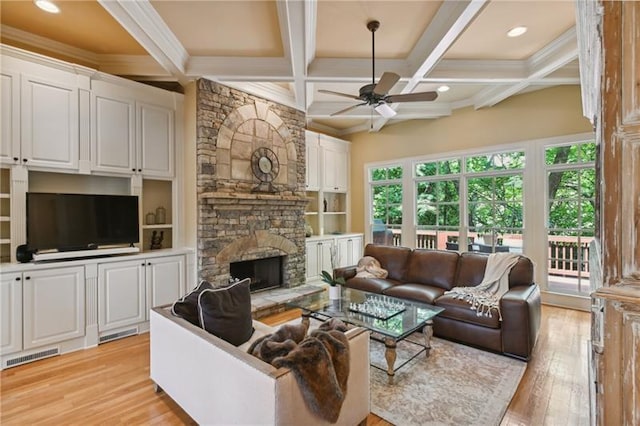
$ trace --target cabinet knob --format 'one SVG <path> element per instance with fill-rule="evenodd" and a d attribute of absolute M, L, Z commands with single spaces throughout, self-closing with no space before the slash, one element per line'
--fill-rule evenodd
<path fill-rule="evenodd" d="M 32 277 L 29 276 L 25 277 L 25 280 L 30 280 L 31 278 Z"/>
<path fill-rule="evenodd" d="M 149 262 L 148 261 L 147 266 L 151 266 L 151 262 Z"/>
<path fill-rule="evenodd" d="M 141 265 L 141 266 L 145 266 L 145 265 L 144 261 Z"/>
<path fill-rule="evenodd" d="M 17 157 L 13 157 L 14 162 L 15 161 L 18 161 L 20 159 Z"/>
<path fill-rule="evenodd" d="M 138 172 L 142 172 L 142 169 L 138 169 Z"/>
<path fill-rule="evenodd" d="M 24 162 L 22 163 L 25 163 L 29 160 L 25 158 L 21 160 Z"/>
<path fill-rule="evenodd" d="M 21 278 L 20 277 L 16 277 L 15 280 L 16 281 L 21 281 Z"/>
<path fill-rule="evenodd" d="M 130 169 L 134 172 L 137 170 L 134 168 Z"/>

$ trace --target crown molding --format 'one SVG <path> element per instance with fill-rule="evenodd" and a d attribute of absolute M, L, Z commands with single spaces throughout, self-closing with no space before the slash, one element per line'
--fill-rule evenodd
<path fill-rule="evenodd" d="M 304 112 L 304 109 L 299 109 L 294 97 L 290 91 L 274 84 L 266 83 L 258 83 L 242 82 L 226 81 L 215 78 L 217 77 L 205 76 L 203 78 L 218 82 L 222 84 L 274 102 L 279 103 Z"/>
<path fill-rule="evenodd" d="M 17 42 L 63 56 L 84 62 L 98 65 L 100 62 L 100 55 L 94 53 L 43 37 L 18 29 L 2 24 L 0 27 L 0 31 L 2 34 L 2 38 Z"/>

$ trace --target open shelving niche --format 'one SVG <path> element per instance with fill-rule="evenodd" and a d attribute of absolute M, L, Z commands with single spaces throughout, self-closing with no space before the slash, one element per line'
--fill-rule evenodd
<path fill-rule="evenodd" d="M 173 213 L 172 190 L 172 182 L 168 180 L 161 180 L 143 179 L 141 215 L 141 222 L 142 234 L 141 247 L 143 251 L 147 251 L 151 250 L 151 242 L 154 231 L 158 234 L 162 233 L 163 239 L 162 244 L 162 248 L 169 248 L 173 247 Z M 166 217 L 164 223 L 160 224 L 156 223 L 152 224 L 147 224 L 146 219 L 148 213 L 153 213 L 157 220 L 156 212 L 159 207 L 164 207 Z"/>
<path fill-rule="evenodd" d="M 0 263 L 7 263 L 11 261 L 11 195 L 11 188 L 10 169 L 6 168 L 1 168 L 0 171 Z"/>

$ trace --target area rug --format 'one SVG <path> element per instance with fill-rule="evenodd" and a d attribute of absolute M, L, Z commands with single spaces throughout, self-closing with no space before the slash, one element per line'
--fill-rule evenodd
<path fill-rule="evenodd" d="M 387 372 L 371 367 L 371 412 L 397 426 L 426 425 L 499 425 L 526 369 L 526 363 L 521 361 L 433 337 L 429 358 L 422 354 L 402 367 L 395 373 L 394 384 L 388 384 Z M 383 344 L 371 340 L 371 362 L 381 366 L 386 366 L 384 355 L 385 348 Z M 398 346 L 396 366 L 408 359 L 419 347 L 401 341 Z M 419 342 L 423 341 L 421 334 L 414 334 L 410 339 Z"/>

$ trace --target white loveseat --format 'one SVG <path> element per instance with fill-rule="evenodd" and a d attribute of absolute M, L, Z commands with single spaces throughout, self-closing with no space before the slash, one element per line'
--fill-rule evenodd
<path fill-rule="evenodd" d="M 169 307 L 152 308 L 150 319 L 151 347 L 150 375 L 155 384 L 165 392 L 200 425 L 328 425 L 329 423 L 313 415 L 307 407 L 292 371 L 286 368 L 276 368 L 272 366 L 181 318 L 172 315 Z M 369 386 L 369 332 L 361 328 L 354 328 L 346 333 L 350 343 L 350 371 L 346 398 L 336 425 L 349 425 L 364 424 L 370 411 Z M 270 332 L 270 328 L 254 320 L 254 326 L 259 333 Z"/>

